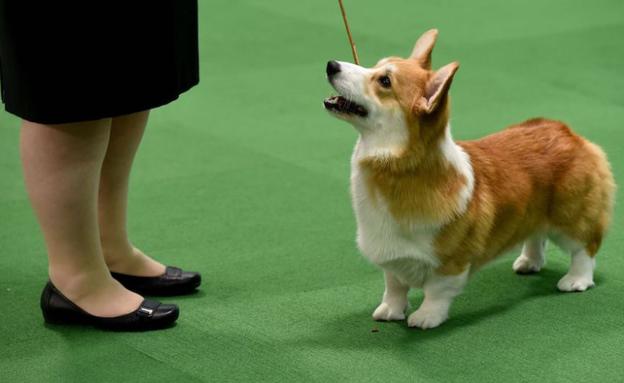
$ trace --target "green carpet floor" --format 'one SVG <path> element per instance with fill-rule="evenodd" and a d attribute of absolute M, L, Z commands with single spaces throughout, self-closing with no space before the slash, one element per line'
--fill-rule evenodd
<path fill-rule="evenodd" d="M 569 258 L 551 246 L 546 268 L 537 276 L 520 277 L 511 272 L 512 253 L 478 272 L 451 310 L 452 319 L 438 329 L 426 331 L 408 329 L 405 323 L 374 323 L 369 315 L 381 299 L 383 275 L 359 256 L 354 244 L 355 225 L 348 192 L 349 160 L 356 134 L 351 127 L 326 115 L 320 103 L 331 91 L 323 76 L 327 59 L 352 60 L 336 1 L 262 1 L 202 0 L 200 6 L 201 84 L 170 105 L 154 111 L 132 178 L 130 225 L 133 241 L 148 253 L 166 263 L 202 271 L 205 282 L 197 295 L 173 299 L 182 307 L 178 326 L 162 332 L 130 334 L 105 333 L 89 329 L 44 327 L 37 302 L 47 271 L 43 241 L 23 189 L 18 151 L 18 119 L 0 111 L 0 382 L 242 382 L 246 381 L 389 382 L 615 382 L 624 380 L 624 221 L 617 209 L 611 230 L 598 257 L 595 289 L 583 294 L 558 294 L 555 283 L 565 273 Z M 535 115 L 565 120 L 577 131 L 605 148 L 620 184 L 624 184 L 624 43 L 624 3 L 620 0 L 573 1 L 481 0 L 468 1 L 346 0 L 346 6 L 363 65 L 372 65 L 383 56 L 408 54 L 419 34 L 432 26 L 441 30 L 433 66 L 457 60 L 462 64 L 453 84 L 453 133 L 457 139 L 473 139 Z M 418 305 L 422 294 L 411 294 L 412 307 Z"/>

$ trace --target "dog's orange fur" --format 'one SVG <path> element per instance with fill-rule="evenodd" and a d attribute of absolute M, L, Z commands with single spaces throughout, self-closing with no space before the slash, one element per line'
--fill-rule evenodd
<path fill-rule="evenodd" d="M 470 156 L 476 180 L 473 198 L 466 212 L 444 227 L 436 240 L 437 253 L 442 262 L 442 272 L 457 273 L 464 269 L 466 265 L 479 266 L 537 232 L 558 231 L 584 245 L 589 255 L 594 256 L 599 248 L 610 218 L 614 188 L 614 184 L 606 157 L 598 147 L 577 135 L 561 122 L 542 119 L 532 119 L 480 140 L 459 143 Z"/>
<path fill-rule="evenodd" d="M 376 195 L 383 196 L 396 220 L 407 225 L 413 222 L 442 222 L 443 226 L 435 239 L 436 254 L 441 263 L 438 272 L 445 275 L 455 275 L 469 267 L 476 268 L 537 232 L 556 231 L 582 244 L 591 257 L 597 253 L 611 216 L 615 184 L 606 157 L 600 148 L 574 133 L 564 123 L 543 119 L 529 120 L 479 140 L 458 143 L 469 156 L 474 173 L 474 189 L 472 197 L 465 211 L 458 213 L 456 197 L 466 182 L 465 178 L 446 162 L 438 145 L 444 136 L 450 113 L 448 90 L 456 67 L 452 68 L 451 76 L 435 109 L 425 111 L 420 101 L 427 93 L 435 72 L 430 70 L 430 56 L 420 60 L 392 58 L 383 61 L 393 65 L 393 85 L 391 90 L 379 88 L 374 77 L 367 92 L 372 92 L 385 104 L 398 104 L 404 112 L 409 131 L 409 143 L 398 156 L 367 158 L 360 163 L 366 171 L 368 187 Z"/>

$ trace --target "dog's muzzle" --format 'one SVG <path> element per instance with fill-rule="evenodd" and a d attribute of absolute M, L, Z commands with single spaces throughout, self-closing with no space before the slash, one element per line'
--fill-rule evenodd
<path fill-rule="evenodd" d="M 361 117 L 365 117 L 368 115 L 368 111 L 361 105 L 342 96 L 332 96 L 324 100 L 324 105 L 327 110 L 337 113 L 349 115 L 356 115 Z M 327 77 L 329 81 L 333 86 L 333 80 L 337 74 L 341 72 L 341 67 L 340 63 L 334 60 L 332 60 L 327 62 L 326 71 Z"/>

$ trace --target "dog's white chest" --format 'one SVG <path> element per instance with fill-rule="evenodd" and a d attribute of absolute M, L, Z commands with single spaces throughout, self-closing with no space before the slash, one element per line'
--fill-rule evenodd
<path fill-rule="evenodd" d="M 434 225 L 416 224 L 407 227 L 397 222 L 388 209 L 386 203 L 382 199 L 371 194 L 358 165 L 352 163 L 351 186 L 352 200 L 357 222 L 357 243 L 362 254 L 372 262 L 381 266 L 386 263 L 400 259 L 411 259 L 429 267 L 436 267 L 440 263 L 435 255 L 433 243 L 439 227 Z"/>

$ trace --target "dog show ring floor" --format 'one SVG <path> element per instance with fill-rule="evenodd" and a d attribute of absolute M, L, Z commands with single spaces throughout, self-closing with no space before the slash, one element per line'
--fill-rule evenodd
<path fill-rule="evenodd" d="M 408 328 L 405 321 L 377 323 L 370 318 L 383 293 L 383 274 L 360 256 L 355 244 L 355 224 L 349 192 L 350 157 L 357 135 L 353 128 L 323 111 L 322 100 L 333 93 L 324 76 L 327 60 L 353 61 L 336 1 L 296 1 L 200 0 L 201 83 L 176 101 L 153 112 L 132 173 L 129 226 L 133 243 L 160 262 L 202 272 L 204 282 L 197 294 L 159 300 L 178 303 L 182 312 L 176 326 L 159 332 L 111 333 L 88 328 L 45 326 L 39 308 L 39 296 L 48 276 L 44 242 L 24 190 L 19 155 L 19 119 L 0 111 L 0 355 L 0 381 L 5 382 L 337 382 L 618 382 L 624 373 L 624 220 L 619 212 L 624 193 L 618 194 L 613 224 L 597 256 L 596 287 L 584 293 L 559 293 L 555 284 L 566 273 L 570 257 L 549 245 L 546 265 L 538 275 L 516 276 L 510 267 L 518 251 L 510 252 L 477 272 L 452 307 L 449 320 L 438 328 L 425 331 Z M 371 67 L 384 56 L 408 56 L 416 39 L 429 28 L 440 29 L 433 55 L 434 69 L 456 60 L 461 64 L 451 89 L 453 137 L 458 140 L 476 139 L 537 115 L 565 121 L 578 133 L 605 148 L 618 183 L 624 183 L 624 43 L 624 2 L 616 0 L 577 1 L 495 0 L 453 1 L 347 0 L 345 6 L 362 65 Z M 410 292 L 411 311 L 418 307 L 423 293 Z"/>

